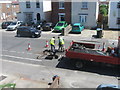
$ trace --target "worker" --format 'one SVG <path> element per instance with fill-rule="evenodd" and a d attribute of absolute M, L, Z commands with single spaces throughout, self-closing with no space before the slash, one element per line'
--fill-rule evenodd
<path fill-rule="evenodd" d="M 58 47 L 59 45 L 58 51 L 60 51 L 64 52 L 64 39 L 62 37 L 58 37 Z"/>
<path fill-rule="evenodd" d="M 50 39 L 51 51 L 51 53 L 52 51 L 55 56 L 55 37 L 54 37 Z"/>

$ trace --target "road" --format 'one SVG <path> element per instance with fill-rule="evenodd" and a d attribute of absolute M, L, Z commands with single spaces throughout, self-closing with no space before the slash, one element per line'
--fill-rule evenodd
<path fill-rule="evenodd" d="M 62 86 L 66 88 L 94 88 L 98 86 L 100 84 L 118 84 L 117 76 L 118 72 L 114 68 L 110 68 L 95 66 L 88 65 L 85 70 L 74 70 L 76 69 L 72 67 L 72 62 L 64 58 L 61 60 L 56 59 L 50 60 L 44 58 L 47 56 L 42 53 L 46 48 L 44 48 L 45 44 L 46 44 L 46 40 L 48 40 L 54 36 L 57 38 L 59 34 L 59 33 L 44 32 L 42 33 L 42 37 L 38 38 L 17 37 L 16 36 L 16 31 L 6 31 L 1 29 L 0 32 L 2 35 L 2 73 L 7 74 L 15 74 L 17 73 L 25 75 L 31 78 L 40 80 L 41 78 L 45 78 L 45 80 L 50 81 L 50 79 L 52 76 L 57 74 L 58 75 L 61 77 Z M 65 47 L 67 48 L 70 44 L 70 42 L 74 39 L 79 40 L 92 39 L 90 38 L 84 38 L 80 37 L 80 38 L 70 35 L 72 36 L 66 36 L 64 37 L 65 41 Z M 100 43 L 105 42 L 105 41 L 109 43 L 109 41 L 104 39 L 105 40 L 97 39 Z M 28 45 L 29 42 L 31 46 L 31 50 L 29 51 L 27 51 Z M 116 41 L 114 41 L 115 43 L 116 46 Z M 39 56 L 39 59 L 36 58 Z M 63 55 L 65 54 L 60 54 Z"/>

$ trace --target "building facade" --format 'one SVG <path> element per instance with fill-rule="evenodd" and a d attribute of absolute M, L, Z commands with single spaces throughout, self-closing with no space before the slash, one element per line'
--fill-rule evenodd
<path fill-rule="evenodd" d="M 9 0 L 7 1 L 0 1 L 0 21 L 3 22 L 4 21 L 17 20 L 17 12 L 19 12 L 19 5 L 18 1 L 13 1 Z"/>
<path fill-rule="evenodd" d="M 98 0 L 94 0 L 94 2 L 86 1 L 85 2 L 82 0 L 56 0 L 56 1 L 54 0 L 52 3 L 52 21 L 55 25 L 58 21 L 65 21 L 72 24 L 76 23 L 80 23 L 84 25 L 86 28 L 90 28 L 97 25 L 97 22 L 96 24 L 98 16 L 99 6 Z"/>
<path fill-rule="evenodd" d="M 120 29 L 120 1 L 115 0 L 117 1 L 110 0 L 109 5 L 109 12 L 108 21 L 108 25 L 110 29 Z"/>
<path fill-rule="evenodd" d="M 80 0 L 76 2 L 73 1 L 72 4 L 72 24 L 75 23 L 80 23 L 84 25 L 86 29 L 87 28 L 90 28 L 97 25 L 97 22 L 99 10 L 99 5 L 98 0 L 95 0 L 90 2 L 90 1 L 85 2 L 82 0 Z"/>
<path fill-rule="evenodd" d="M 20 12 L 18 14 L 18 19 L 24 22 L 28 22 L 26 23 L 30 22 L 34 22 L 35 23 L 40 22 L 46 20 L 47 21 L 45 17 L 46 17 L 47 14 L 51 15 L 50 13 L 46 13 L 49 12 L 51 11 L 51 4 L 50 6 L 51 2 L 48 3 L 49 2 L 44 2 L 47 3 L 47 9 L 43 7 L 45 6 L 43 5 L 45 5 L 43 0 L 19 0 L 20 10 Z"/>
<path fill-rule="evenodd" d="M 71 23 L 71 4 L 70 0 L 69 1 L 68 3 L 66 0 L 62 1 L 64 0 L 53 0 L 52 3 L 52 18 L 51 18 L 53 23 L 55 24 L 59 21 L 67 21 L 65 22 Z"/>

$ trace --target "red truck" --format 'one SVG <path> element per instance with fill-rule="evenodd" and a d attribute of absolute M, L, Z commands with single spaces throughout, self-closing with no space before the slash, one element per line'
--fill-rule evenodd
<path fill-rule="evenodd" d="M 98 63 L 103 64 L 110 65 L 114 66 L 113 65 L 117 66 L 115 65 L 120 65 L 120 57 L 118 56 L 114 57 L 116 56 L 111 56 L 100 50 L 95 49 L 96 44 L 87 43 L 81 42 L 72 42 L 71 46 L 67 49 L 65 54 L 67 59 L 74 60 L 75 62 L 75 66 L 78 70 L 79 69 L 83 68 L 86 63 Z M 120 38 L 119 41 L 120 43 Z"/>

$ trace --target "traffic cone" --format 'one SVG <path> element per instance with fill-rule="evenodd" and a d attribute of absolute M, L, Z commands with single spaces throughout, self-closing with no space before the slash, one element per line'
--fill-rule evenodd
<path fill-rule="evenodd" d="M 47 47 L 45 48 L 49 47 L 48 42 L 47 40 L 46 43 L 45 47 Z"/>
<path fill-rule="evenodd" d="M 105 51 L 105 42 L 103 43 L 103 47 L 102 51 Z"/>
<path fill-rule="evenodd" d="M 74 44 L 73 43 L 73 39 L 71 43 L 70 41 L 70 45 Z"/>
<path fill-rule="evenodd" d="M 31 49 L 30 43 L 28 43 L 28 49 L 26 50 L 30 51 Z"/>

